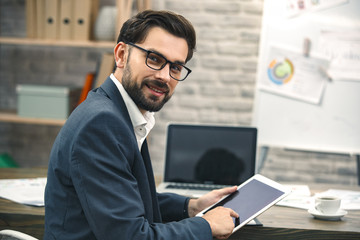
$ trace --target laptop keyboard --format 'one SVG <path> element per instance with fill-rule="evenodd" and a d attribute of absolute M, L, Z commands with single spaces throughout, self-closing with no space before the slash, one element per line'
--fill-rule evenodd
<path fill-rule="evenodd" d="M 217 189 L 220 189 L 226 187 L 230 187 L 227 185 L 220 185 L 202 184 L 195 184 L 177 183 L 172 183 L 168 185 L 167 184 L 166 188 L 175 189 L 181 189 L 198 190 L 204 190 L 209 191 Z"/>

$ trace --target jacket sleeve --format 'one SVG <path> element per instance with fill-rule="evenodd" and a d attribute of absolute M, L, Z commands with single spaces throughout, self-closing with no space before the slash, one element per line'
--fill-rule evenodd
<path fill-rule="evenodd" d="M 159 198 L 165 217 L 174 217 L 182 221 L 163 223 L 151 223 L 145 217 L 145 211 L 142 197 L 139 191 L 136 179 L 132 173 L 132 167 L 135 150 L 138 151 L 136 143 L 131 140 L 132 136 L 130 131 L 119 122 L 119 118 L 109 112 L 98 119 L 91 119 L 87 125 L 85 131 L 80 131 L 79 140 L 75 140 L 72 152 L 71 165 L 71 177 L 82 208 L 90 228 L 93 232 L 97 239 L 200 239 L 212 239 L 210 226 L 205 219 L 197 217 L 184 219 L 184 206 L 187 200 L 180 196 L 163 195 Z M 128 134 L 129 138 L 120 137 Z"/>
<path fill-rule="evenodd" d="M 160 207 L 161 215 L 164 222 L 176 221 L 180 221 L 181 220 L 189 217 L 188 212 L 188 205 L 190 198 L 170 193 L 159 193 L 157 194 Z"/>

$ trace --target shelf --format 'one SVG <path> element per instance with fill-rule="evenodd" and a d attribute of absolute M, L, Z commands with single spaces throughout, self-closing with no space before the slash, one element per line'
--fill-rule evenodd
<path fill-rule="evenodd" d="M 5 37 L 0 37 L 0 44 L 5 44 L 26 45 L 37 45 L 58 46 L 72 47 L 97 48 L 109 48 L 113 49 L 116 44 L 115 40 L 114 42 L 108 41 L 85 41 L 65 40 L 61 40 L 39 39 L 23 38 Z"/>
<path fill-rule="evenodd" d="M 3 122 L 18 123 L 29 124 L 48 125 L 59 126 L 63 126 L 66 120 L 58 119 L 51 119 L 35 118 L 21 117 L 16 114 L 17 113 L 9 112 L 0 112 L 0 121 Z"/>

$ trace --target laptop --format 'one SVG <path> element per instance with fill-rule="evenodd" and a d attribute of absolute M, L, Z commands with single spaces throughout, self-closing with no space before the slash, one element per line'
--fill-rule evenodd
<path fill-rule="evenodd" d="M 255 170 L 257 139 L 257 129 L 252 127 L 222 126 L 175 124 L 169 124 L 167 130 L 164 181 L 157 187 L 157 191 L 161 193 L 166 192 L 176 193 L 181 195 L 193 197 L 199 197 L 212 190 L 230 186 L 239 185 L 244 182 L 255 174 Z"/>

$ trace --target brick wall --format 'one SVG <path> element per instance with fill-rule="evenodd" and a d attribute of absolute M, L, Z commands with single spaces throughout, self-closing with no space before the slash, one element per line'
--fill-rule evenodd
<path fill-rule="evenodd" d="M 179 83 L 172 99 L 156 116 L 157 124 L 150 136 L 150 148 L 155 174 L 160 176 L 163 172 L 166 125 L 170 122 L 216 124 L 251 126 L 258 51 L 260 35 L 263 0 L 257 0 L 153 0 L 153 8 L 173 10 L 187 17 L 194 25 L 197 32 L 197 52 L 189 64 L 193 72 L 185 82 Z M 16 94 L 14 88 L 18 83 L 35 83 L 58 84 L 70 83 L 81 86 L 86 72 L 94 70 L 103 49 L 75 48 L 40 46 L 0 45 L 0 109 L 14 109 L 16 105 Z M 271 148 L 261 173 L 277 180 L 310 182 L 327 182 L 356 185 L 356 166 L 354 157 L 346 155 L 292 151 L 275 148 Z M 52 143 L 60 127 L 6 123 L 0 123 L 0 152 L 8 152 L 23 166 L 46 166 Z M 24 5 L 24 0 L 0 0 L 0 36 L 25 36 Z M 100 0 L 101 5 L 114 4 L 114 0 Z"/>
<path fill-rule="evenodd" d="M 193 1 L 189 0 L 179 1 L 162 1 L 165 9 L 176 11 L 188 18 L 194 25 L 197 32 L 197 51 L 189 64 L 193 71 L 186 81 L 179 83 L 172 99 L 156 117 L 157 123 L 150 139 L 150 146 L 154 167 L 158 174 L 163 173 L 163 165 L 165 142 L 165 129 L 168 122 L 183 122 L 217 124 L 242 125 L 247 126 L 251 124 L 251 120 L 259 39 L 262 16 L 262 1 Z"/>

